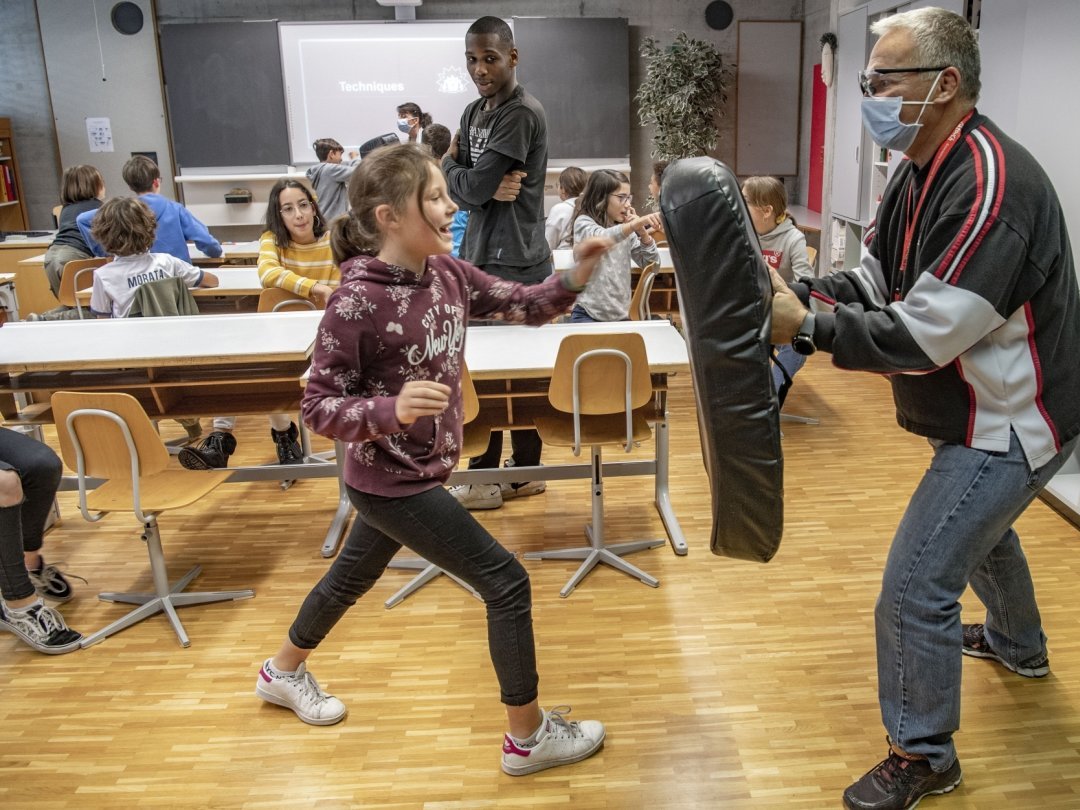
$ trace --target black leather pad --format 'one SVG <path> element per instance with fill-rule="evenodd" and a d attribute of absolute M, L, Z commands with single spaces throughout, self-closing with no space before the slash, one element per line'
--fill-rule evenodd
<path fill-rule="evenodd" d="M 675 161 L 664 172 L 661 193 L 661 209 L 676 274 L 680 310 L 694 383 L 703 456 L 710 481 L 713 518 L 711 548 L 714 554 L 766 562 L 776 554 L 783 531 L 783 464 L 778 405 L 770 368 L 771 283 L 737 180 L 728 167 L 712 158 L 700 157 Z"/>

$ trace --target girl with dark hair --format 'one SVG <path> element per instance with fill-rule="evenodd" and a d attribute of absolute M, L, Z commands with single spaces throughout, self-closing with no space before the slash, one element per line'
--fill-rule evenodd
<path fill-rule="evenodd" d="M 396 124 L 397 131 L 406 135 L 409 143 L 423 143 L 422 133 L 426 127 L 433 123 L 431 115 L 422 111 L 418 105 L 412 102 L 406 102 L 397 107 L 398 118 Z"/>
<path fill-rule="evenodd" d="M 614 246 L 604 256 L 588 289 L 580 295 L 571 313 L 571 323 L 628 320 L 631 297 L 631 260 L 641 267 L 659 260 L 659 252 L 649 230 L 659 230 L 663 227 L 660 215 L 655 213 L 638 216 L 632 205 L 629 178 L 621 172 L 603 169 L 590 174 L 578 201 L 574 218 L 573 236 L 575 245 L 591 237 L 601 236 L 614 241 Z"/>

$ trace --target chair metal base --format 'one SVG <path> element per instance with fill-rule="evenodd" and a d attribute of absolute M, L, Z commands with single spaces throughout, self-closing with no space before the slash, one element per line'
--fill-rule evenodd
<path fill-rule="evenodd" d="M 650 587 L 659 587 L 659 581 L 620 557 L 628 554 L 665 545 L 665 539 L 633 541 L 607 545 L 603 542 L 604 508 L 601 446 L 592 446 L 592 523 L 585 526 L 585 532 L 590 546 L 578 548 L 535 552 L 529 552 L 523 555 L 525 559 L 583 559 L 581 565 L 559 593 L 565 599 L 599 563 L 607 564 L 636 578 Z"/>
<path fill-rule="evenodd" d="M 185 588 L 201 573 L 201 566 L 196 565 L 172 585 L 168 583 L 166 566 L 156 520 L 146 524 L 143 538 L 147 543 L 155 589 L 155 593 L 122 593 L 110 592 L 99 594 L 99 600 L 140 605 L 136 609 L 98 631 L 83 638 L 80 645 L 82 649 L 91 646 L 120 631 L 156 614 L 164 612 L 168 617 L 181 645 L 185 647 L 190 646 L 190 640 L 174 608 L 192 605 L 252 598 L 255 592 L 250 589 L 231 591 L 201 592 L 184 593 Z"/>
<path fill-rule="evenodd" d="M 566 598 L 596 566 L 602 562 L 638 579 L 645 584 L 655 588 L 660 586 L 658 580 L 637 567 L 622 559 L 621 555 L 628 554 L 665 545 L 666 541 L 662 539 L 633 541 L 603 546 L 602 541 L 597 547 L 592 526 L 586 524 L 585 531 L 590 541 L 590 546 L 579 548 L 525 553 L 524 558 L 529 559 L 582 559 L 583 563 L 560 591 L 560 596 Z"/>
<path fill-rule="evenodd" d="M 802 424 L 815 425 L 819 424 L 819 420 L 816 418 L 786 413 L 781 411 L 780 416 L 780 420 L 798 423 Z"/>
<path fill-rule="evenodd" d="M 386 609 L 392 608 L 441 574 L 446 575 L 480 601 L 484 601 L 477 591 L 470 585 L 456 576 L 423 559 L 413 559 L 409 560 L 392 560 L 388 567 L 397 569 L 412 570 L 420 570 L 419 574 L 385 601 L 384 605 Z"/>

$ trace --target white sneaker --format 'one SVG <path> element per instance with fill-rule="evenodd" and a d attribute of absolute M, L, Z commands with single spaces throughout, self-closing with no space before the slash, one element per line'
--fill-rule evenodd
<path fill-rule="evenodd" d="M 540 494 L 546 491 L 546 482 L 542 480 L 540 481 L 511 483 L 504 483 L 500 484 L 501 495 L 504 500 L 535 495 Z M 515 466 L 513 459 L 507 459 L 504 463 L 504 468 L 509 468 Z"/>
<path fill-rule="evenodd" d="M 469 510 L 484 510 L 501 508 L 503 501 L 503 495 L 499 484 L 462 484 L 449 487 L 450 494 L 463 506 Z"/>
<path fill-rule="evenodd" d="M 291 709 L 306 723 L 314 725 L 332 725 L 342 720 L 347 715 L 347 709 L 339 699 L 323 691 L 314 677 L 306 668 L 306 662 L 301 664 L 293 675 L 271 675 L 268 670 L 269 658 L 261 667 L 255 692 L 257 696 L 268 702 Z"/>
<path fill-rule="evenodd" d="M 560 706 L 543 713 L 542 729 L 535 744 L 529 748 L 523 748 L 517 745 L 509 735 L 504 735 L 502 770 L 509 775 L 518 776 L 580 761 L 594 754 L 602 747 L 605 737 L 605 728 L 601 722 L 592 720 L 571 722 L 564 718 L 570 711 L 570 706 Z"/>

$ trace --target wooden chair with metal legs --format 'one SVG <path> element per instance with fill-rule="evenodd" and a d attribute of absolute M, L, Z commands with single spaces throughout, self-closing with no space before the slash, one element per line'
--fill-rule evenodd
<path fill-rule="evenodd" d="M 560 344 L 548 392 L 549 402 L 558 413 L 535 418 L 536 428 L 545 444 L 571 447 L 575 456 L 580 455 L 582 446 L 591 446 L 592 522 L 584 528 L 590 545 L 581 548 L 526 553 L 526 559 L 581 559 L 583 563 L 559 593 L 566 598 L 598 563 L 605 563 L 638 579 L 651 587 L 658 587 L 658 580 L 622 559 L 624 555 L 664 545 L 665 539 L 643 540 L 606 545 L 604 532 L 603 465 L 602 446 L 617 445 L 630 453 L 635 443 L 651 438 L 651 429 L 646 416 L 653 396 L 651 378 L 644 341 L 638 333 L 602 334 L 567 335 Z"/>
<path fill-rule="evenodd" d="M 315 302 L 302 296 L 280 288 L 267 288 L 262 290 L 259 296 L 257 311 L 261 313 L 269 312 L 312 310 L 321 309 Z"/>
<path fill-rule="evenodd" d="M 161 512 L 187 506 L 202 498 L 230 477 L 230 470 L 196 471 L 168 467 L 169 455 L 142 406 L 133 396 L 121 393 L 85 392 L 58 392 L 52 395 L 53 414 L 65 465 L 77 471 L 80 509 L 85 519 L 94 523 L 113 511 L 133 512 L 143 526 L 142 538 L 147 544 L 154 590 L 150 593 L 101 593 L 99 600 L 139 605 L 117 621 L 84 638 L 81 646 L 88 647 L 161 611 L 166 614 L 182 646 L 191 645 L 175 609 L 183 606 L 251 598 L 255 595 L 251 589 L 207 592 L 184 592 L 202 568 L 197 564 L 170 586 L 157 518 Z M 91 479 L 105 479 L 104 483 L 91 490 Z"/>
<path fill-rule="evenodd" d="M 467 369 L 463 365 L 461 383 L 464 421 L 462 446 L 460 457 L 465 458 L 481 455 L 487 447 L 490 439 L 491 427 L 486 420 L 479 418 L 479 400 L 473 383 Z M 397 569 L 418 570 L 420 573 L 383 603 L 387 609 L 394 607 L 410 595 L 441 574 L 445 574 L 478 599 L 482 599 L 473 587 L 459 578 L 422 558 L 417 559 L 392 560 L 388 567 Z"/>
<path fill-rule="evenodd" d="M 111 257 L 95 257 L 97 258 L 72 260 L 65 263 L 61 277 L 57 297 L 60 303 L 64 306 L 76 309 L 79 319 L 85 319 L 84 311 L 79 298 L 78 293 L 93 286 L 93 271 L 111 261 Z"/>
<path fill-rule="evenodd" d="M 649 299 L 658 271 L 655 263 L 650 263 L 643 268 L 633 293 L 629 308 L 629 319 L 635 321 L 646 321 L 651 319 L 651 312 L 649 304 Z"/>

